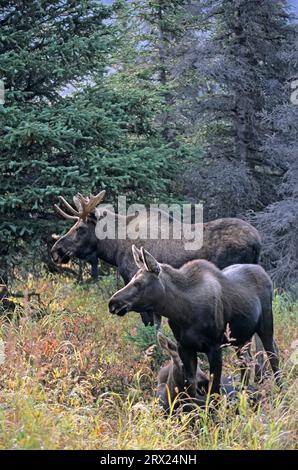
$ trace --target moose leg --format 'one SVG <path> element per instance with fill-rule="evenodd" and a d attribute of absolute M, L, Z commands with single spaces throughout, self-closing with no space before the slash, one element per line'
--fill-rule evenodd
<path fill-rule="evenodd" d="M 267 353 L 272 370 L 274 374 L 275 381 L 278 387 L 281 388 L 282 384 L 281 377 L 281 373 L 279 367 L 279 351 L 276 343 L 273 337 L 272 340 L 269 344 L 269 348 L 264 344 L 265 349 Z"/>
<path fill-rule="evenodd" d="M 262 383 L 264 377 L 266 365 L 265 367 L 265 361 L 263 345 L 258 335 L 256 333 L 254 336 L 256 348 L 256 357 L 255 370 L 254 372 L 255 376 L 254 380 L 258 383 Z"/>
<path fill-rule="evenodd" d="M 279 354 L 277 345 L 272 335 L 269 336 L 265 334 L 264 335 L 260 334 L 260 337 L 262 341 L 263 345 L 268 357 L 274 376 L 277 386 L 281 388 L 281 379 L 279 365 Z"/>
<path fill-rule="evenodd" d="M 98 258 L 96 254 L 92 253 L 91 255 L 86 256 L 85 260 L 90 264 L 91 268 L 91 277 L 93 280 L 97 280 L 98 278 Z"/>
<path fill-rule="evenodd" d="M 210 348 L 207 354 L 208 358 L 210 371 L 210 375 L 213 375 L 213 377 L 211 389 L 211 394 L 215 393 L 218 394 L 220 393 L 220 387 L 222 368 L 222 351 L 220 347 L 221 346 L 215 346 L 211 348 Z"/>
<path fill-rule="evenodd" d="M 153 314 L 152 312 L 144 311 L 145 312 L 140 312 L 140 313 L 144 326 L 153 326 L 154 324 Z"/>
<path fill-rule="evenodd" d="M 181 359 L 184 367 L 184 371 L 185 389 L 187 393 L 190 397 L 196 397 L 196 382 L 197 360 L 197 353 L 195 350 L 183 347 L 180 345 L 178 345 L 178 352 Z"/>
<path fill-rule="evenodd" d="M 98 262 L 97 260 L 93 262 L 92 261 L 91 268 L 91 275 L 92 279 L 97 280 L 98 278 Z"/>
<path fill-rule="evenodd" d="M 158 332 L 161 328 L 162 318 L 161 316 L 154 313 L 153 314 L 154 325 L 156 328 Z"/>
<path fill-rule="evenodd" d="M 242 348 L 238 348 L 237 351 L 237 356 L 240 361 L 241 383 L 241 385 L 246 386 L 249 384 L 250 374 L 250 363 L 252 359 L 250 351 L 250 343 L 246 343 Z"/>

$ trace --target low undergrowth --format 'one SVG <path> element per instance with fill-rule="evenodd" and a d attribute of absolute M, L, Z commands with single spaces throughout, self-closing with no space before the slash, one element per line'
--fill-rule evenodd
<path fill-rule="evenodd" d="M 246 392 L 239 394 L 237 409 L 223 396 L 218 410 L 214 415 L 198 409 L 189 414 L 164 416 L 155 398 L 156 378 L 160 365 L 165 359 L 159 349 L 154 346 L 155 332 L 142 326 L 138 314 L 131 313 L 120 319 L 107 313 L 107 296 L 115 290 L 113 280 L 106 278 L 99 289 L 97 285 L 81 286 L 69 280 L 46 278 L 34 279 L 16 287 L 32 289 L 40 293 L 41 303 L 36 298 L 20 300 L 14 312 L 2 312 L 0 319 L 0 447 L 16 449 L 275 449 L 297 449 L 298 380 L 297 373 L 298 325 L 297 321 L 298 305 L 283 296 L 276 296 L 274 303 L 275 335 L 280 349 L 284 387 L 281 393 L 275 389 L 271 376 L 258 388 L 263 397 L 256 409 L 251 408 Z M 225 352 L 225 373 L 237 375 L 237 362 L 234 352 Z M 164 321 L 165 332 L 169 333 L 168 327 Z"/>

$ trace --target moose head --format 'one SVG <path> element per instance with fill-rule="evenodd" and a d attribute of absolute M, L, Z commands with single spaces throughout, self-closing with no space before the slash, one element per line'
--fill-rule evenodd
<path fill-rule="evenodd" d="M 136 311 L 140 311 L 152 308 L 155 298 L 162 298 L 162 294 L 164 290 L 163 284 L 160 279 L 162 268 L 155 258 L 147 251 L 143 247 L 139 250 L 135 245 L 132 245 L 132 251 L 135 263 L 139 269 L 128 284 L 113 295 L 109 302 L 109 312 L 120 316 L 124 316 L 128 312 L 132 310 Z"/>
<path fill-rule="evenodd" d="M 53 261 L 59 263 L 67 263 L 72 256 L 87 260 L 92 263 L 93 258 L 96 252 L 97 239 L 95 234 L 96 218 L 93 210 L 104 200 L 106 192 L 104 190 L 94 196 L 84 198 L 80 193 L 73 198 L 76 210 L 61 196 L 59 198 L 65 206 L 69 213 L 65 212 L 58 205 L 54 205 L 56 212 L 64 218 L 68 220 L 73 220 L 74 224 L 66 234 L 60 237 L 55 234 L 51 237 L 56 241 L 51 250 Z"/>

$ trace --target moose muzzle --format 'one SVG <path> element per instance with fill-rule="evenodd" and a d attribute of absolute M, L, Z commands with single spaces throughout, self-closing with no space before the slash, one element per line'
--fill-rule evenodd
<path fill-rule="evenodd" d="M 115 314 L 119 316 L 124 316 L 129 310 L 129 304 L 125 303 L 123 300 L 114 298 L 112 297 L 110 300 L 108 305 L 109 311 L 111 314 Z"/>

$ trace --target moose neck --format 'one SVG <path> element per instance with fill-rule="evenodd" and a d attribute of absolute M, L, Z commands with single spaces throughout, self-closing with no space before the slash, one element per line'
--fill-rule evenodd
<path fill-rule="evenodd" d="M 177 323 L 189 323 L 190 319 L 188 318 L 187 313 L 190 310 L 187 305 L 191 306 L 192 300 L 189 295 L 185 294 L 187 284 L 182 273 L 181 272 L 167 265 L 163 267 L 161 275 L 161 281 L 164 288 L 163 295 L 156 299 L 154 307 L 157 313 L 168 318 L 168 319 Z"/>
<path fill-rule="evenodd" d="M 162 270 L 160 276 L 160 281 L 163 286 L 163 295 L 157 295 L 153 302 L 153 307 L 156 313 L 166 317 L 171 321 L 177 324 L 187 326 L 193 323 L 193 315 L 198 313 L 198 308 L 203 315 L 208 315 L 209 310 L 216 306 L 219 310 L 227 287 L 224 282 L 225 278 L 217 268 L 204 260 L 196 260 L 188 263 L 178 270 L 168 265 L 162 265 Z"/>
<path fill-rule="evenodd" d="M 130 218 L 121 215 L 115 214 L 107 210 L 108 218 L 108 223 L 114 224 L 114 233 L 111 231 L 112 236 L 108 236 L 105 238 L 97 240 L 97 254 L 99 258 L 108 263 L 118 268 L 119 263 L 119 259 L 124 252 L 132 246 L 133 242 L 128 239 L 122 237 L 123 227 L 126 227 L 129 222 Z M 119 230 L 121 224 L 122 231 Z M 100 219 L 99 221 L 96 223 L 100 223 Z"/>

